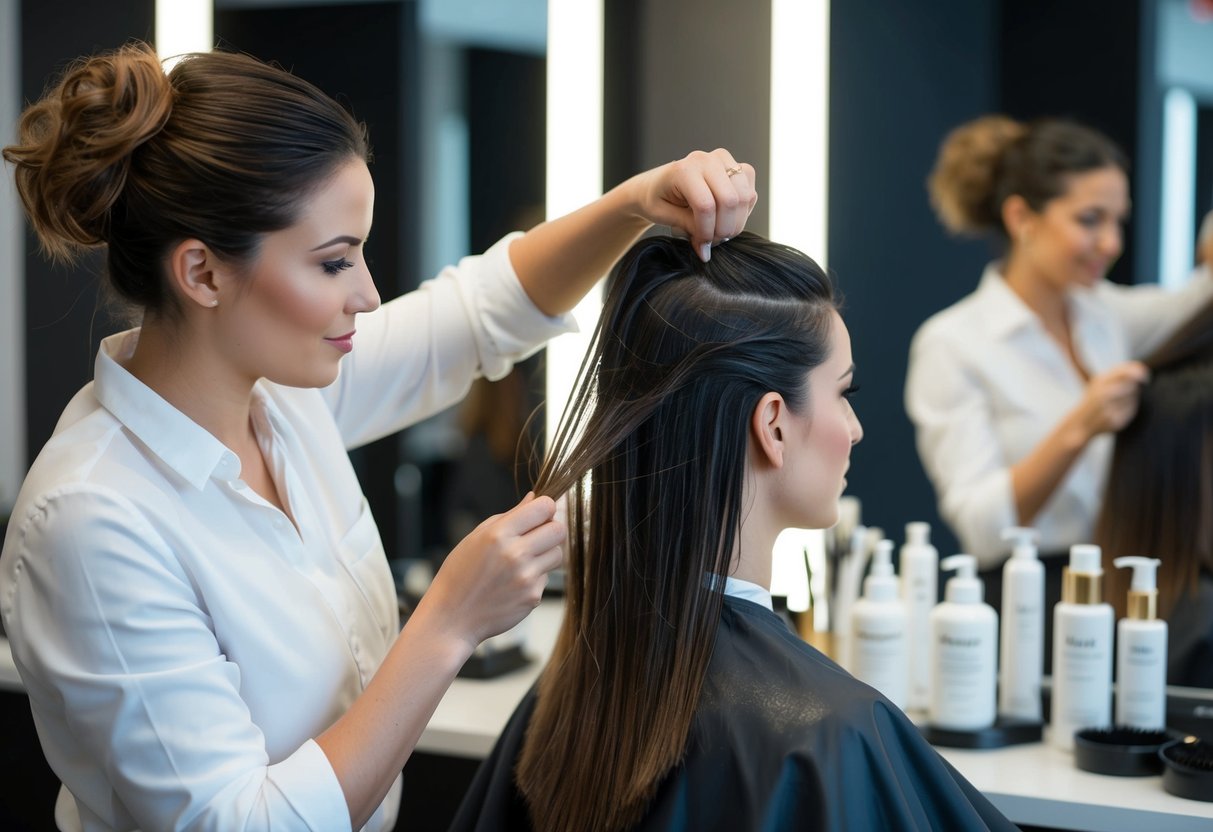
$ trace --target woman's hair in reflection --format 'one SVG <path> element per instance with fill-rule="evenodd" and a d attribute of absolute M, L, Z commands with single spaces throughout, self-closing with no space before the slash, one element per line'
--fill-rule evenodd
<path fill-rule="evenodd" d="M 1112 558 L 1129 555 L 1158 557 L 1159 614 L 1166 618 L 1185 593 L 1195 592 L 1200 571 L 1213 572 L 1213 303 L 1206 305 L 1192 320 L 1144 361 L 1151 368 L 1151 378 L 1142 391 L 1138 412 L 1130 424 L 1118 434 L 1095 539 L 1103 548 L 1110 600 L 1121 616 L 1124 612 L 1130 576 L 1128 571 L 1113 568 Z"/>
<path fill-rule="evenodd" d="M 661 781 L 682 756 L 712 650 L 722 604 L 723 583 L 705 576 L 728 574 L 743 514 L 749 419 L 761 396 L 775 390 L 795 412 L 807 407 L 807 373 L 826 359 L 836 304 L 830 279 L 816 263 L 797 251 L 747 232 L 713 250 L 710 262 L 702 263 L 687 242 L 666 237 L 642 238 L 616 266 L 593 343 L 557 437 L 537 482 L 536 493 L 570 496 L 565 619 L 553 654 L 543 675 L 516 775 L 536 829 L 606 830 L 624 828 L 639 820 Z"/>
<path fill-rule="evenodd" d="M 1095 129 L 1068 120 L 1047 118 L 1022 123 L 1003 115 L 986 115 L 963 124 L 951 131 L 940 146 L 938 157 L 927 183 L 931 203 L 943 225 L 953 234 L 976 235 L 992 232 L 1005 236 L 1002 214 L 1003 202 L 1013 194 L 1022 197 L 1034 212 L 1041 212 L 1049 201 L 1067 192 L 1071 176 L 1113 166 L 1128 171 L 1128 160 L 1115 143 Z"/>

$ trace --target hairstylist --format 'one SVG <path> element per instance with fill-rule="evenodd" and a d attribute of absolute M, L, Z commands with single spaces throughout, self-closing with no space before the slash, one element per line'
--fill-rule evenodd
<path fill-rule="evenodd" d="M 187 56 L 166 75 L 150 47 L 135 45 L 73 64 L 57 86 L 23 114 L 19 142 L 5 149 L 31 224 L 51 255 L 104 247 L 112 289 L 142 310 L 142 327 L 106 339 L 96 358 L 95 379 L 72 400 L 23 484 L 0 559 L 0 607 L 47 759 L 64 784 L 55 813 L 61 830 L 391 829 L 398 809 L 400 772 L 444 691 L 478 642 L 515 624 L 536 605 L 565 535 L 550 498 L 533 498 L 483 523 L 455 548 L 402 632 L 382 544 L 345 451 L 406 426 L 460 399 L 477 375 L 496 377 L 570 323 L 564 315 L 640 234 L 655 222 L 681 228 L 705 260 L 714 241 L 739 234 L 755 201 L 752 170 L 723 150 L 701 153 L 638 175 L 582 209 L 464 260 L 415 291 L 381 306 L 362 251 L 372 223 L 373 189 L 363 128 L 330 98 L 291 74 L 244 56 L 218 53 Z"/>
<path fill-rule="evenodd" d="M 1120 287 L 1104 277 L 1122 250 L 1122 229 L 1130 208 L 1125 157 L 1109 139 L 1092 129 L 1066 121 L 1048 120 L 1022 124 L 1001 116 L 987 116 L 962 126 L 946 138 L 928 185 L 932 201 L 944 225 L 954 233 L 992 234 L 1006 244 L 1004 257 L 988 266 L 976 291 L 924 323 L 912 342 L 905 403 L 916 428 L 919 453 L 936 491 L 942 516 L 988 572 L 987 597 L 998 604 L 998 568 L 1008 548 L 999 535 L 1009 525 L 1031 525 L 1039 530 L 1050 576 L 1048 601 L 1055 601 L 1059 590 L 1061 557 L 1072 543 L 1090 541 L 1108 466 L 1112 437 L 1133 417 L 1147 369 L 1137 360 L 1173 332 L 1213 291 L 1208 270 L 1198 272 L 1180 292 L 1167 292 L 1156 286 Z"/>

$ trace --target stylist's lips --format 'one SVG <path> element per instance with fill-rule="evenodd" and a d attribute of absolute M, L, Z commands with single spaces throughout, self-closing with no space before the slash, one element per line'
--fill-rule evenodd
<path fill-rule="evenodd" d="M 351 331 L 348 333 L 340 336 L 323 339 L 331 344 L 343 353 L 348 353 L 352 351 L 353 347 L 353 337 L 356 331 Z"/>

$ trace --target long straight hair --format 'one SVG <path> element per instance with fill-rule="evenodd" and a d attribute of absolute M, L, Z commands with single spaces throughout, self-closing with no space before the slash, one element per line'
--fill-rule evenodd
<path fill-rule="evenodd" d="M 515 775 L 538 830 L 617 830 L 638 822 L 663 778 L 682 758 L 712 650 L 721 610 L 723 581 L 709 577 L 728 573 L 741 522 L 750 415 L 764 393 L 777 390 L 797 413 L 807 406 L 807 373 L 826 359 L 836 303 L 830 279 L 814 261 L 795 250 L 746 233 L 714 249 L 710 263 L 701 263 L 687 242 L 665 237 L 642 238 L 614 270 L 602 315 L 573 397 L 535 487 L 538 493 L 570 496 L 565 619 L 544 674 Z"/>
<path fill-rule="evenodd" d="M 1201 570 L 1213 574 L 1213 304 L 1208 304 L 1169 340 L 1144 361 L 1151 370 L 1151 379 L 1142 391 L 1138 412 L 1128 426 L 1118 434 L 1095 538 L 1104 551 L 1109 599 L 1119 616 L 1124 616 L 1130 577 L 1126 570 L 1116 570 L 1110 561 L 1125 554 L 1158 557 L 1159 614 L 1166 618 L 1185 593 L 1194 593 Z"/>

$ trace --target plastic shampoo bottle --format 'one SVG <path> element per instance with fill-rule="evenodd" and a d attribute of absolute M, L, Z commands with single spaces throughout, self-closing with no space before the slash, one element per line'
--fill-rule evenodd
<path fill-rule="evenodd" d="M 884 538 L 876 544 L 870 573 L 864 582 L 863 598 L 855 603 L 852 614 L 851 637 L 852 655 L 851 668 L 855 676 L 877 689 L 898 707 L 904 709 L 907 703 L 909 670 L 907 647 L 907 612 L 899 594 L 898 579 L 894 573 L 892 561 L 893 541 Z"/>
<path fill-rule="evenodd" d="M 1039 722 L 1041 718 L 1041 684 L 1043 671 L 1044 627 L 1044 568 L 1037 556 L 1036 542 L 1039 534 L 1032 528 L 1012 527 L 1003 531 L 1002 539 L 1014 541 L 1013 553 L 1003 567 L 1001 619 L 999 713 L 1010 718 Z"/>
<path fill-rule="evenodd" d="M 938 600 L 938 552 L 929 542 L 930 526 L 925 522 L 911 522 L 906 524 L 906 541 L 900 552 L 901 586 L 909 620 L 910 674 L 908 708 L 916 710 L 927 709 L 930 699 L 930 633 L 929 616 Z"/>
<path fill-rule="evenodd" d="M 1133 556 L 1116 558 L 1112 563 L 1118 568 L 1132 567 L 1133 575 L 1128 596 L 1127 617 L 1120 620 L 1117 626 L 1116 668 L 1117 688 L 1115 713 L 1117 725 L 1129 726 L 1147 730 L 1162 730 L 1165 726 L 1165 689 L 1167 658 L 1168 625 L 1157 617 L 1156 571 L 1160 560 Z"/>
<path fill-rule="evenodd" d="M 1074 733 L 1085 728 L 1107 728 L 1111 722 L 1111 692 L 1113 613 L 1111 606 L 1102 601 L 1101 548 L 1090 544 L 1074 544 L 1070 550 L 1069 565 L 1063 572 L 1062 599 L 1054 609 L 1053 685 L 1052 694 L 1050 741 L 1057 747 L 1072 751 L 1074 744 Z"/>
<path fill-rule="evenodd" d="M 931 693 L 928 717 L 933 726 L 953 730 L 981 730 L 995 723 L 995 688 L 998 618 L 993 608 L 983 602 L 983 585 L 976 575 L 976 560 L 972 555 L 958 554 L 945 559 L 941 564 L 944 571 L 957 570 L 957 575 L 948 580 L 944 602 L 936 606 L 930 615 L 931 643 Z"/>

